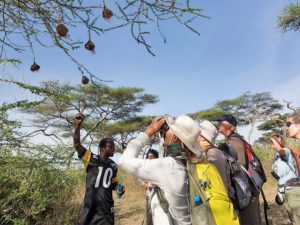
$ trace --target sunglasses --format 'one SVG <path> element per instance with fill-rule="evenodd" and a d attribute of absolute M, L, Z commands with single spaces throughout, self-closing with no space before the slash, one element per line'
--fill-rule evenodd
<path fill-rule="evenodd" d="M 293 122 L 288 121 L 287 123 L 286 121 L 286 127 L 290 127 L 292 124 L 296 124 Z"/>

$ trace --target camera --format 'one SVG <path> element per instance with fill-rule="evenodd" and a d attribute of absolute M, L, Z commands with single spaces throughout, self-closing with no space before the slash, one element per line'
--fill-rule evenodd
<path fill-rule="evenodd" d="M 162 126 L 160 130 L 160 133 L 161 137 L 165 138 L 165 134 L 169 129 L 169 127 L 167 123 L 165 122 Z"/>
<path fill-rule="evenodd" d="M 284 201 L 284 197 L 282 193 L 277 193 L 277 195 L 275 197 L 275 202 L 279 205 L 283 205 Z"/>
<path fill-rule="evenodd" d="M 276 172 L 272 171 L 271 174 L 276 180 L 280 179 L 280 177 Z"/>

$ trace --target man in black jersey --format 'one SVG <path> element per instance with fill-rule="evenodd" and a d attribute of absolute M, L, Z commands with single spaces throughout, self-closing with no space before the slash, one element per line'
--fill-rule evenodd
<path fill-rule="evenodd" d="M 100 142 L 98 155 L 94 154 L 82 146 L 80 140 L 80 129 L 84 118 L 82 114 L 77 114 L 75 117 L 74 145 L 79 156 L 83 161 L 86 171 L 86 189 L 83 212 L 80 221 L 81 225 L 114 225 L 114 203 L 112 195 L 112 190 L 115 190 L 118 183 L 117 170 L 117 164 L 109 158 L 114 155 L 115 147 L 113 139 L 109 138 L 103 138 Z M 121 190 L 117 190 L 118 195 L 123 195 L 125 191 L 124 187 L 122 186 Z"/>

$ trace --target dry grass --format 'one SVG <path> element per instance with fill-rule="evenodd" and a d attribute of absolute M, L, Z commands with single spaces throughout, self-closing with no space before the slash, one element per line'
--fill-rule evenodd
<path fill-rule="evenodd" d="M 145 218 L 145 192 L 146 190 L 136 178 L 122 171 L 119 171 L 119 176 L 122 182 L 126 189 L 126 192 L 123 197 L 119 200 L 115 198 L 115 207 L 116 211 L 115 218 L 116 225 L 141 225 Z"/>

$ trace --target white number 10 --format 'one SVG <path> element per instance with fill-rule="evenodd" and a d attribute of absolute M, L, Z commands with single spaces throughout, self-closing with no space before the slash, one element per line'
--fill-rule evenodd
<path fill-rule="evenodd" d="M 113 172 L 111 168 L 107 168 L 104 173 L 103 180 L 103 186 L 104 188 L 108 188 L 109 187 L 111 183 L 111 179 L 113 175 Z M 103 171 L 103 167 L 99 166 L 98 168 L 99 170 L 96 180 L 95 184 L 95 188 L 98 188 L 100 183 L 101 177 Z"/>

